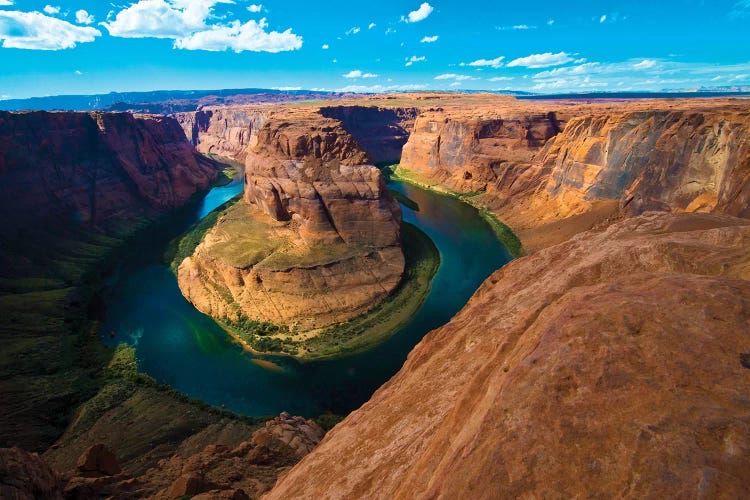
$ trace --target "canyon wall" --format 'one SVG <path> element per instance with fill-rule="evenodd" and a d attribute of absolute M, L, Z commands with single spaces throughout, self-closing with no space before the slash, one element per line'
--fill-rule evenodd
<path fill-rule="evenodd" d="M 245 151 L 245 186 L 244 201 L 231 209 L 209 233 L 193 255 L 182 263 L 177 274 L 183 294 L 200 310 L 215 317 L 237 322 L 244 315 L 254 320 L 310 330 L 341 322 L 368 311 L 393 291 L 398 284 L 404 268 L 404 260 L 400 245 L 400 209 L 385 187 L 385 182 L 378 169 L 369 165 L 367 155 L 337 120 L 327 119 L 314 112 L 297 111 L 290 114 L 272 113 L 262 126 L 252 129 Z"/>
<path fill-rule="evenodd" d="M 181 206 L 196 192 L 207 188 L 218 176 L 219 166 L 196 152 L 187 141 L 180 126 L 174 119 L 163 117 L 135 117 L 129 114 L 32 112 L 15 114 L 0 112 L 0 175 L 4 181 L 0 184 L 0 213 L 11 215 L 2 220 L 3 226 L 25 224 L 30 220 L 53 216 L 92 226 L 104 224 L 110 220 L 137 216 L 148 210 L 165 210 Z"/>
<path fill-rule="evenodd" d="M 244 151 L 248 147 L 253 130 L 261 127 L 267 119 L 267 113 L 257 109 L 240 107 L 216 107 L 188 113 L 178 113 L 173 116 L 182 127 L 186 135 L 197 150 L 205 154 L 213 154 L 244 161 Z"/>
<path fill-rule="evenodd" d="M 101 366 L 107 363 L 108 351 L 97 336 L 101 302 L 93 288 L 99 285 L 100 273 L 107 269 L 120 247 L 138 231 L 189 200 L 216 179 L 224 166 L 207 159 L 193 149 L 177 122 L 170 118 L 94 113 L 0 113 L 0 342 L 4 345 L 0 358 L 0 445 L 20 445 L 32 450 L 44 450 L 64 431 L 74 408 L 95 394 L 101 383 Z"/>
<path fill-rule="evenodd" d="M 401 158 L 403 146 L 407 143 L 420 110 L 415 107 L 400 107 L 392 108 L 379 106 L 353 105 L 341 105 L 321 108 L 320 113 L 325 117 L 339 120 L 347 131 L 354 137 L 373 163 L 378 164 L 398 164 Z"/>
<path fill-rule="evenodd" d="M 517 232 L 526 246 L 532 250 L 563 241 L 577 232 L 588 229 L 608 218 L 639 214 L 649 210 L 726 213 L 747 218 L 750 198 L 750 113 L 741 101 L 652 101 L 566 107 L 554 102 L 544 105 L 557 110 L 535 114 L 541 104 L 529 104 L 529 110 L 519 118 L 491 118 L 496 111 L 486 111 L 482 119 L 460 110 L 423 114 L 417 121 L 414 133 L 405 147 L 401 166 L 421 177 L 422 181 L 465 193 L 478 193 L 477 202 L 490 208 Z M 571 223 L 567 228 L 558 222 L 565 220 Z M 505 112 L 503 116 L 512 116 L 514 109 Z"/>
<path fill-rule="evenodd" d="M 279 481 L 266 499 L 315 498 L 456 498 L 625 497 L 738 498 L 750 495 L 750 424 L 747 395 L 750 391 L 750 220 L 706 214 L 649 213 L 612 225 L 606 230 L 583 233 L 566 242 L 512 262 L 487 279 L 465 308 L 447 324 L 427 335 L 411 353 L 401 371 L 329 433 L 319 447 Z"/>

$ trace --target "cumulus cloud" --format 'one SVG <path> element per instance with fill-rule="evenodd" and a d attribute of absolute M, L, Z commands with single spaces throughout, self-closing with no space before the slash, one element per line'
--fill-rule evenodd
<path fill-rule="evenodd" d="M 251 20 L 244 23 L 237 20 L 222 24 L 212 24 L 207 21 L 216 19 L 211 12 L 216 4 L 232 4 L 233 0 L 141 0 L 136 3 L 118 12 L 112 21 L 102 23 L 112 36 L 126 38 L 156 38 L 175 39 L 174 47 L 179 49 L 215 51 L 232 50 L 239 53 L 244 51 L 267 52 L 276 52 L 296 50 L 302 47 L 303 41 L 301 37 L 293 33 L 291 28 L 281 32 L 268 30 L 268 24 L 265 18 L 259 21 Z"/>
<path fill-rule="evenodd" d="M 341 76 L 345 78 L 351 79 L 366 78 L 375 78 L 379 76 L 379 75 L 371 73 L 365 73 L 360 70 L 353 70 Z"/>
<path fill-rule="evenodd" d="M 0 38 L 3 48 L 12 48 L 36 50 L 59 50 L 73 48 L 79 43 L 93 42 L 97 36 L 101 36 L 101 32 L 94 28 L 77 26 L 63 20 L 47 16 L 39 12 L 0 11 Z"/>
<path fill-rule="evenodd" d="M 443 74 L 439 75 L 434 78 L 436 80 L 449 80 L 462 81 L 477 80 L 477 78 L 466 75 L 455 74 L 453 73 L 449 73 L 447 74 Z"/>
<path fill-rule="evenodd" d="M 372 29 L 376 27 L 376 23 L 372 22 L 368 25 L 368 29 Z"/>
<path fill-rule="evenodd" d="M 345 34 L 348 35 L 358 34 L 361 30 L 359 27 L 354 27 L 348 30 L 347 30 Z"/>
<path fill-rule="evenodd" d="M 248 11 L 252 13 L 257 13 L 261 12 L 263 7 L 262 4 L 250 4 L 247 8 Z"/>
<path fill-rule="evenodd" d="M 0 7 L 5 6 L 11 6 L 14 4 L 13 0 L 0 0 Z"/>
<path fill-rule="evenodd" d="M 643 69 L 648 69 L 652 68 L 657 64 L 655 60 L 651 60 L 645 59 L 640 62 L 633 65 L 633 68 L 638 70 Z"/>
<path fill-rule="evenodd" d="M 434 9 L 428 2 L 423 2 L 417 10 L 409 12 L 407 16 L 402 17 L 402 21 L 412 23 L 414 23 L 422 21 L 431 15 Z"/>
<path fill-rule="evenodd" d="M 407 62 L 406 62 L 405 66 L 409 67 L 410 66 L 417 62 L 422 62 L 426 60 L 426 57 L 423 56 L 419 57 L 415 56 L 411 56 L 411 57 L 406 59 Z"/>
<path fill-rule="evenodd" d="M 605 23 L 607 21 L 607 17 L 609 17 L 605 14 L 599 18 L 599 23 Z"/>
<path fill-rule="evenodd" d="M 471 62 L 466 65 L 476 67 L 489 67 L 498 68 L 502 66 L 502 62 L 505 58 L 504 56 L 500 56 L 496 58 L 491 60 L 483 59 L 479 59 Z"/>
<path fill-rule="evenodd" d="M 331 47 L 327 44 L 323 44 L 321 48 L 324 50 L 327 50 Z"/>
<path fill-rule="evenodd" d="M 59 13 L 60 12 L 60 8 L 61 7 L 57 6 L 46 5 L 43 9 L 44 12 L 51 15 L 55 15 Z"/>
<path fill-rule="evenodd" d="M 204 31 L 200 31 L 186 37 L 175 39 L 175 48 L 191 50 L 218 51 L 231 50 L 239 54 L 244 51 L 276 53 L 286 51 L 296 50 L 302 47 L 302 38 L 292 33 L 290 28 L 283 32 L 267 31 L 268 25 L 264 18 L 258 22 L 251 20 L 245 23 L 238 21 L 231 22 L 227 25 L 215 25 Z"/>
<path fill-rule="evenodd" d="M 439 36 L 435 35 L 436 36 L 427 36 L 423 37 L 420 41 L 420 43 L 433 43 L 439 40 Z"/>
<path fill-rule="evenodd" d="M 76 11 L 75 16 L 76 22 L 80 24 L 84 24 L 88 25 L 94 23 L 94 16 L 89 14 L 86 10 L 81 9 L 81 10 Z"/>
<path fill-rule="evenodd" d="M 543 68 L 565 64 L 574 60 L 572 56 L 565 52 L 554 53 L 549 52 L 541 54 L 535 54 L 516 59 L 508 63 L 508 67 L 516 67 Z"/>

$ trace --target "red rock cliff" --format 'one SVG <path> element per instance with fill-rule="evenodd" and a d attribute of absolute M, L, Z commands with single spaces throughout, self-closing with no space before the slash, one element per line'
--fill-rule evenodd
<path fill-rule="evenodd" d="M 102 224 L 109 220 L 137 216 L 148 210 L 163 210 L 180 206 L 197 191 L 207 188 L 218 175 L 218 165 L 198 154 L 189 143 L 175 119 L 160 117 L 137 117 L 127 114 L 33 112 L 29 113 L 0 113 L 0 214 L 15 214 L 4 218 L 3 226 L 56 216 L 93 225 Z"/>

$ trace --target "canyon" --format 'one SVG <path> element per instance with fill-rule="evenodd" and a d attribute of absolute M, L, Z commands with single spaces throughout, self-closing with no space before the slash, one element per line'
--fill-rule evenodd
<path fill-rule="evenodd" d="M 222 165 L 197 153 L 233 158 L 245 165 L 244 199 L 226 209 L 177 272 L 183 293 L 206 314 L 232 319 L 245 315 L 293 328 L 329 325 L 365 311 L 395 288 L 404 269 L 399 210 L 374 164 L 399 163 L 392 176 L 460 198 L 481 209 L 490 221 L 503 221 L 519 238 L 525 254 L 494 273 L 449 323 L 431 332 L 413 349 L 402 369 L 364 404 L 323 436 L 312 423 L 284 415 L 268 424 L 210 411 L 140 380 L 133 371 L 109 377 L 107 397 L 91 400 L 77 412 L 77 421 L 43 457 L 58 472 L 75 469 L 79 455 L 101 442 L 123 459 L 130 484 L 148 484 L 150 494 L 163 493 L 195 472 L 202 492 L 284 498 L 459 498 L 611 496 L 747 497 L 748 493 L 750 346 L 750 109 L 745 99 L 524 101 L 498 95 L 416 93 L 348 98 L 335 101 L 206 108 L 165 118 L 80 114 L 59 129 L 87 132 L 70 140 L 107 153 L 93 168 L 105 182 L 93 192 L 83 180 L 51 192 L 56 177 L 29 187 L 36 200 L 98 231 L 114 230 L 124 214 L 149 214 L 177 207 L 216 178 Z M 316 434 L 298 454 L 276 444 L 267 469 L 245 457 L 268 440 L 256 431 L 296 423 Z M 12 161 L 0 164 L 4 176 L 30 157 L 58 176 L 65 152 L 36 157 L 35 141 L 19 142 L 20 132 L 0 134 Z M 21 429 L 20 420 L 40 422 L 39 409 L 55 406 L 48 399 L 19 414 L 20 402 L 11 406 L 2 424 L 22 437 L 10 443 L 41 451 L 54 432 L 39 443 L 40 427 Z M 59 476 L 17 450 L 0 463 L 33 462 L 61 493 L 80 473 Z M 37 221 L 32 205 L 14 204 L 9 190 L 2 213 L 30 214 L 7 219 L 20 238 L 25 235 L 18 221 Z M 13 384 L 39 370 L 39 358 L 28 358 L 29 339 L 10 352 L 22 354 L 3 366 L 16 366 L 30 360 Z M 137 429 L 103 439 L 122 417 L 137 422 Z M 26 166 L 14 189 L 34 183 Z M 173 415 L 180 415 L 172 430 L 154 430 Z M 155 408 L 167 400 L 169 410 L 138 413 L 138 408 Z M 80 399 L 56 401 L 58 409 L 78 405 Z M 32 114 L 59 124 L 73 118 Z M 30 285 L 15 278 L 14 297 Z M 273 292 L 260 305 L 255 298 L 261 289 Z M 33 385 L 17 397 L 32 399 Z"/>
<path fill-rule="evenodd" d="M 186 128 L 204 130 L 207 138 L 199 143 L 199 150 L 229 154 L 244 161 L 244 199 L 225 212 L 196 249 L 178 268 L 178 282 L 185 297 L 204 313 L 231 324 L 244 319 L 284 327 L 282 331 L 301 334 L 344 322 L 367 312 L 391 294 L 401 280 L 405 264 L 400 235 L 401 211 L 385 186 L 385 179 L 340 122 L 300 110 L 258 112 L 250 109 L 212 112 L 207 123 L 205 111 L 197 113 L 193 119 L 180 118 Z"/>

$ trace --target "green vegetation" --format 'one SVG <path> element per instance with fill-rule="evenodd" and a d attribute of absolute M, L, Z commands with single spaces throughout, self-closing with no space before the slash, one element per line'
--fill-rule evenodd
<path fill-rule="evenodd" d="M 30 223 L 15 232 L 0 234 L 0 343 L 0 385 L 4 386 L 0 428 L 15 430 L 0 437 L 0 446 L 19 445 L 31 451 L 42 451 L 61 435 L 70 422 L 72 410 L 96 395 L 108 385 L 104 370 L 113 351 L 99 340 L 100 321 L 103 310 L 103 282 L 128 253 L 153 250 L 153 241 L 160 241 L 191 217 L 203 193 L 197 193 L 184 207 L 165 215 L 149 209 L 129 219 L 112 222 L 107 227 L 93 227 L 51 214 L 45 224 Z M 102 406 L 119 392 L 110 388 L 92 404 Z"/>
<path fill-rule="evenodd" d="M 253 351 L 261 353 L 287 354 L 302 359 L 315 359 L 334 358 L 366 350 L 385 340 L 407 323 L 419 309 L 429 293 L 432 279 L 437 271 L 440 261 L 439 251 L 427 235 L 412 225 L 404 223 L 402 227 L 402 238 L 405 261 L 405 271 L 400 283 L 394 292 L 381 303 L 368 312 L 346 322 L 329 328 L 306 340 L 298 340 L 288 328 L 265 322 L 259 322 L 243 316 L 237 321 L 219 320 L 222 327 Z M 321 253 L 320 257 L 332 258 Z"/>
<path fill-rule="evenodd" d="M 220 206 L 205 217 L 196 223 L 185 233 L 171 241 L 168 245 L 164 255 L 164 260 L 169 263 L 171 268 L 175 273 L 184 259 L 192 255 L 197 247 L 201 242 L 206 233 L 215 226 L 220 216 L 238 201 L 234 199 Z"/>
<path fill-rule="evenodd" d="M 471 205 L 479 211 L 480 215 L 490 226 L 498 239 L 508 250 L 514 258 L 522 257 L 524 253 L 521 241 L 514 232 L 486 207 L 473 199 L 483 194 L 481 191 L 466 193 L 454 191 L 422 178 L 418 173 L 406 169 L 397 164 L 381 169 L 392 180 L 414 185 L 421 188 L 453 197 Z"/>

